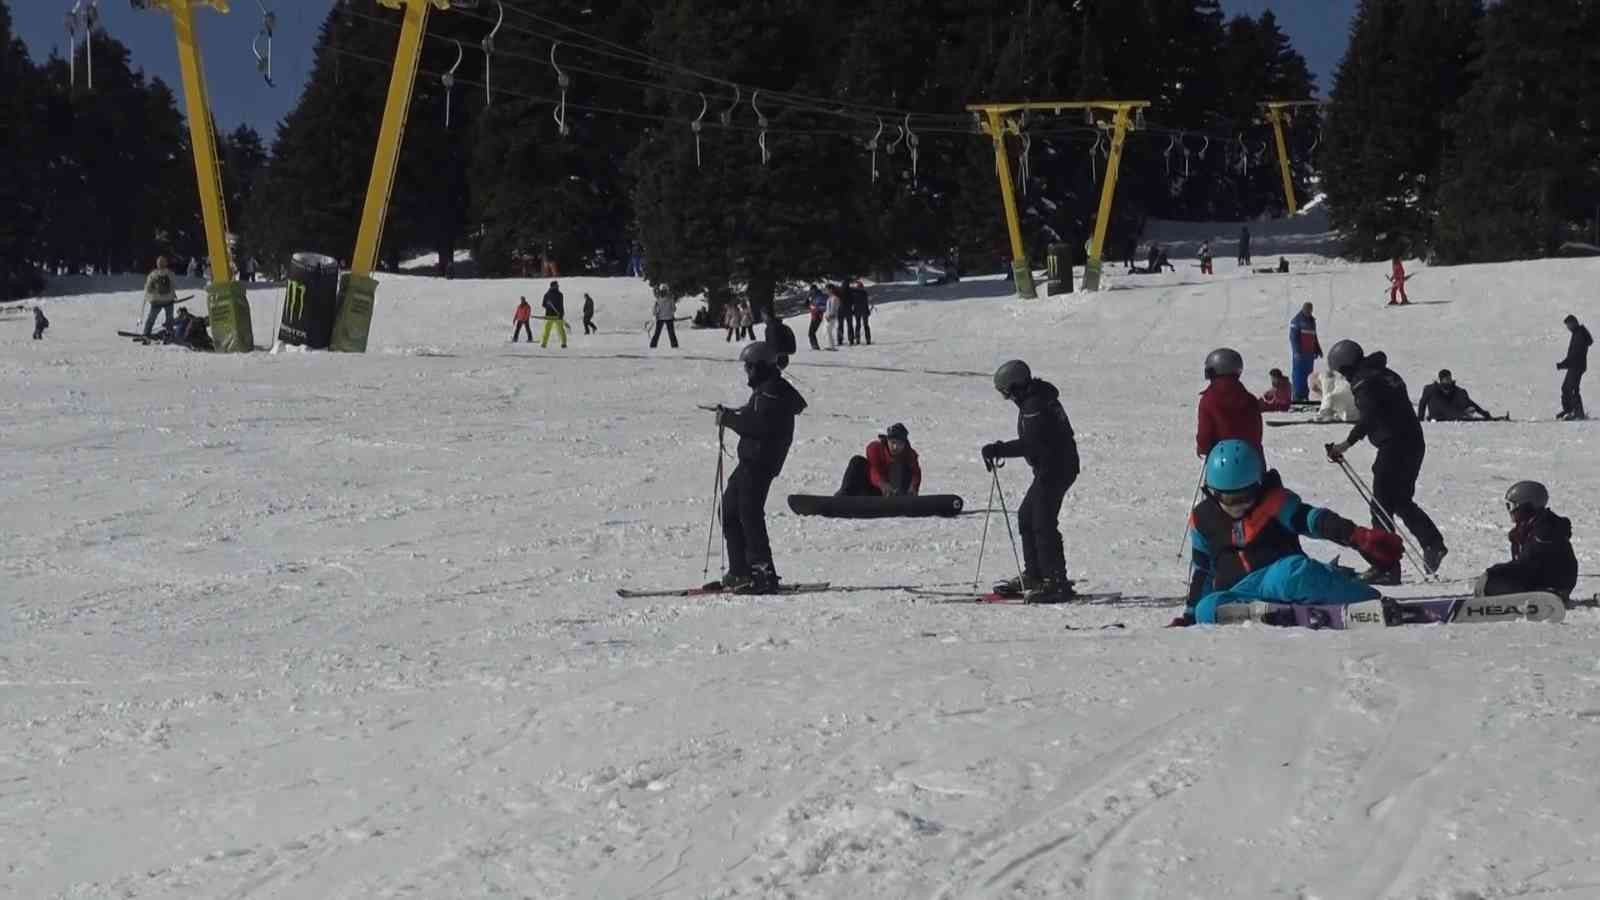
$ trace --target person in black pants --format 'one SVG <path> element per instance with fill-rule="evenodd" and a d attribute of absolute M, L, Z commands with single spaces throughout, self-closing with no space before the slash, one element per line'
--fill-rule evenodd
<path fill-rule="evenodd" d="M 1587 352 L 1593 341 L 1589 331 L 1572 315 L 1567 315 L 1563 321 L 1571 335 L 1566 356 L 1557 366 L 1558 370 L 1566 371 L 1562 386 L 1562 411 L 1556 418 L 1563 420 L 1583 420 L 1587 418 L 1581 399 L 1580 384 L 1587 367 Z"/>
<path fill-rule="evenodd" d="M 805 399 L 781 376 L 776 349 L 764 342 L 751 342 L 739 354 L 752 392 L 749 401 L 739 409 L 716 407 L 717 426 L 731 429 L 739 435 L 737 454 L 739 461 L 730 476 L 722 498 L 723 534 L 727 550 L 728 571 L 717 584 L 723 589 L 738 593 L 759 594 L 776 593 L 779 589 L 765 519 L 765 503 L 773 480 L 780 474 L 793 440 L 795 417 L 806 409 Z"/>
<path fill-rule="evenodd" d="M 1436 525 L 1414 500 L 1415 489 L 1426 451 L 1425 439 L 1402 378 L 1387 367 L 1387 355 L 1379 351 L 1368 357 L 1358 343 L 1345 339 L 1334 346 L 1327 356 L 1328 365 L 1350 381 L 1360 416 L 1345 441 L 1331 444 L 1326 448 L 1330 459 L 1337 460 L 1363 438 L 1369 439 L 1378 451 L 1373 465 L 1371 490 L 1376 504 L 1371 517 L 1374 528 L 1391 529 L 1382 512 L 1405 524 L 1422 547 L 1424 568 L 1429 575 L 1436 571 L 1448 550 Z M 1400 582 L 1400 567 L 1396 564 L 1387 568 L 1373 567 L 1361 576 L 1369 583 L 1391 585 Z"/>
<path fill-rule="evenodd" d="M 1569 600 L 1577 580 L 1578 566 L 1571 540 L 1571 521 L 1548 509 L 1549 493 L 1543 484 L 1533 481 L 1519 481 L 1510 487 L 1505 496 L 1505 506 L 1513 526 L 1508 534 L 1512 560 L 1489 567 L 1474 583 L 1474 595 L 1480 597 L 1539 591 L 1552 593 Z"/>
<path fill-rule="evenodd" d="M 49 326 L 49 321 L 38 306 L 34 306 L 32 309 L 35 323 L 33 334 L 33 340 L 41 340 L 45 331 Z"/>
<path fill-rule="evenodd" d="M 671 347 L 675 349 L 679 346 L 674 327 L 677 299 L 665 293 L 658 293 L 653 306 L 653 312 L 655 320 L 655 329 L 648 346 L 656 348 L 664 328 L 667 333 Z"/>
<path fill-rule="evenodd" d="M 850 290 L 852 301 L 853 323 L 863 342 L 870 346 L 872 342 L 869 320 L 870 316 L 870 298 L 863 284 L 858 280 L 852 284 Z"/>
<path fill-rule="evenodd" d="M 997 587 L 998 592 L 1022 593 L 1028 602 L 1041 603 L 1064 602 L 1073 596 L 1073 585 L 1067 577 L 1063 542 L 1058 523 L 1061 503 L 1080 472 L 1079 456 L 1071 423 L 1059 400 L 1059 391 L 1049 382 L 1034 378 L 1026 362 L 1012 359 L 999 367 L 994 376 L 996 391 L 1019 406 L 1018 439 L 987 444 L 981 450 L 986 468 L 993 469 L 1002 459 L 1020 457 L 1027 460 L 1035 476 L 1017 512 L 1024 562 L 1021 579 Z"/>
<path fill-rule="evenodd" d="M 593 321 L 595 306 L 593 298 L 588 293 L 584 293 L 584 303 L 582 309 L 582 321 L 585 335 L 595 333 L 599 330 Z"/>
<path fill-rule="evenodd" d="M 791 355 L 797 352 L 797 339 L 792 329 L 776 313 L 775 306 L 770 301 L 764 309 L 763 316 L 765 321 L 763 341 L 772 347 L 778 354 L 777 365 L 780 370 L 786 370 Z"/>

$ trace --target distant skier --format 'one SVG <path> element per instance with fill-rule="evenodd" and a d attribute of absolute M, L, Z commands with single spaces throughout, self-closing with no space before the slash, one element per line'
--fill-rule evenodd
<path fill-rule="evenodd" d="M 1200 246 L 1199 251 L 1199 257 L 1201 273 L 1205 275 L 1209 275 L 1214 274 L 1213 267 L 1213 255 L 1211 245 L 1209 240 L 1204 240 Z"/>
<path fill-rule="evenodd" d="M 807 298 L 810 321 L 808 331 L 808 339 L 812 350 L 821 350 L 816 334 L 825 321 L 827 306 L 827 295 L 813 282 L 809 287 Z"/>
<path fill-rule="evenodd" d="M 1239 266 L 1248 268 L 1251 264 L 1251 237 L 1249 229 L 1246 226 L 1241 228 L 1239 240 L 1238 257 L 1237 261 Z"/>
<path fill-rule="evenodd" d="M 1576 583 L 1578 566 L 1571 540 L 1572 531 L 1571 522 L 1548 509 L 1549 494 L 1545 486 L 1535 481 L 1521 481 L 1512 485 L 1505 495 L 1505 506 L 1513 525 L 1508 535 L 1512 560 L 1489 567 L 1474 583 L 1474 595 L 1490 596 L 1536 591 L 1552 592 L 1567 601 Z"/>
<path fill-rule="evenodd" d="M 769 303 L 764 314 L 765 321 L 763 341 L 771 346 L 778 354 L 777 364 L 780 370 L 786 370 L 792 354 L 797 353 L 797 342 L 793 331 L 776 312 L 775 306 Z"/>
<path fill-rule="evenodd" d="M 653 349 L 657 347 L 663 330 L 667 333 L 671 347 L 677 349 L 679 345 L 675 332 L 675 324 L 677 300 L 663 289 L 658 292 L 653 305 L 653 313 L 655 321 L 655 330 L 648 345 Z"/>
<path fill-rule="evenodd" d="M 1491 414 L 1473 401 L 1466 390 L 1455 383 L 1449 369 L 1443 369 L 1438 372 L 1437 380 L 1424 388 L 1417 407 L 1418 420 L 1452 421 L 1469 420 L 1475 414 L 1485 420 L 1494 419 Z"/>
<path fill-rule="evenodd" d="M 148 274 L 144 288 L 145 302 L 150 306 L 143 330 L 143 337 L 151 338 L 158 312 L 165 312 L 164 328 L 172 327 L 176 302 L 174 275 L 168 267 L 168 260 L 164 255 L 156 259 L 156 268 Z"/>
<path fill-rule="evenodd" d="M 45 331 L 50 325 L 49 321 L 44 314 L 39 306 L 35 305 L 32 309 L 34 320 L 33 340 L 41 340 Z"/>
<path fill-rule="evenodd" d="M 584 303 L 582 309 L 582 322 L 586 336 L 592 333 L 597 333 L 598 329 L 593 320 L 595 309 L 595 304 L 593 298 L 588 293 L 584 293 Z"/>
<path fill-rule="evenodd" d="M 1269 371 L 1271 386 L 1262 396 L 1260 402 L 1262 412 L 1282 412 L 1289 411 L 1292 406 L 1292 390 L 1289 379 L 1280 369 L 1274 368 Z"/>
<path fill-rule="evenodd" d="M 1377 505 L 1372 514 L 1374 527 L 1384 528 L 1383 511 L 1407 526 L 1422 547 L 1424 568 L 1431 575 L 1449 551 L 1433 521 L 1413 498 L 1426 451 L 1423 431 L 1415 415 L 1403 379 L 1387 367 L 1387 356 L 1381 351 L 1368 356 L 1357 342 L 1345 339 L 1334 346 L 1328 355 L 1328 365 L 1350 380 L 1360 417 L 1345 441 L 1329 445 L 1328 455 L 1336 460 L 1365 437 L 1378 449 L 1373 466 L 1371 489 Z M 1399 584 L 1401 570 L 1397 562 L 1386 568 L 1374 566 L 1362 578 L 1376 584 Z"/>
<path fill-rule="evenodd" d="M 1058 520 L 1063 499 L 1080 472 L 1080 462 L 1072 425 L 1059 400 L 1059 390 L 1049 382 L 1034 378 L 1028 365 L 1020 360 L 1010 360 L 998 367 L 993 380 L 998 393 L 1018 405 L 1018 439 L 985 444 L 981 452 L 986 467 L 992 470 L 999 459 L 1024 457 L 1032 469 L 1034 478 L 1016 512 L 1023 551 L 1023 571 L 1020 579 L 1005 586 L 1001 592 L 1020 593 L 1030 602 L 1047 603 L 1068 601 L 1073 595 L 1073 584 L 1067 577 L 1063 543 Z"/>
<path fill-rule="evenodd" d="M 1244 364 L 1241 354 L 1230 348 L 1218 348 L 1206 356 L 1204 372 L 1208 385 L 1200 394 L 1196 439 L 1197 456 L 1204 459 L 1220 441 L 1232 439 L 1242 440 L 1261 451 L 1264 430 L 1259 400 L 1240 382 Z"/>
<path fill-rule="evenodd" d="M 1307 301 L 1291 322 L 1289 328 L 1289 338 L 1291 350 L 1291 367 L 1293 391 L 1293 398 L 1297 403 L 1308 399 L 1309 393 L 1308 379 L 1317 358 L 1322 356 L 1323 352 L 1317 337 L 1316 319 L 1313 314 L 1313 304 Z"/>
<path fill-rule="evenodd" d="M 862 282 L 858 278 L 849 288 L 856 328 L 864 344 L 870 346 L 872 342 L 870 326 L 871 305 L 870 296 Z"/>
<path fill-rule="evenodd" d="M 1401 257 L 1397 255 L 1392 258 L 1392 270 L 1389 279 L 1391 283 L 1389 305 L 1406 305 L 1410 303 L 1405 287 L 1407 277 Z"/>
<path fill-rule="evenodd" d="M 742 340 L 755 340 L 753 314 L 748 301 L 742 301 L 739 305 L 739 333 L 738 338 Z"/>
<path fill-rule="evenodd" d="M 1185 613 L 1172 625 L 1215 624 L 1219 605 L 1260 600 L 1284 603 L 1341 605 L 1379 598 L 1379 592 L 1345 570 L 1305 556 L 1299 538 L 1310 537 L 1357 549 L 1375 568 L 1385 569 L 1397 565 L 1404 548 L 1397 534 L 1361 527 L 1327 509 L 1311 506 L 1285 488 L 1277 471 L 1267 471 L 1258 450 L 1244 441 L 1229 440 L 1218 443 L 1206 458 L 1203 499 L 1190 514 L 1191 573 Z"/>
<path fill-rule="evenodd" d="M 528 344 L 533 342 L 531 330 L 531 307 L 525 296 L 519 298 L 519 303 L 514 313 L 514 326 L 513 343 L 517 342 L 519 337 L 525 332 Z"/>
<path fill-rule="evenodd" d="M 1565 358 L 1557 364 L 1557 369 L 1566 371 L 1562 386 L 1562 411 L 1556 418 L 1564 420 L 1583 420 L 1587 418 L 1580 393 L 1581 380 L 1586 371 L 1588 350 L 1593 342 L 1589 331 L 1570 313 L 1563 320 L 1570 333 L 1569 345 Z"/>
<path fill-rule="evenodd" d="M 723 321 L 726 331 L 725 342 L 733 342 L 736 332 L 741 332 L 739 311 L 737 302 L 729 302 L 724 306 L 723 315 Z"/>
<path fill-rule="evenodd" d="M 839 292 L 834 286 L 830 285 L 827 290 L 827 297 L 825 311 L 825 325 L 827 333 L 828 350 L 836 350 L 838 345 L 843 339 L 843 325 L 839 320 L 843 314 L 842 307 L 842 299 Z"/>
<path fill-rule="evenodd" d="M 864 455 L 854 456 L 849 462 L 837 496 L 913 496 L 919 493 L 922 474 L 917 452 L 910 446 L 908 430 L 903 424 L 895 423 L 866 447 Z"/>
<path fill-rule="evenodd" d="M 561 348 L 567 348 L 567 330 L 564 318 L 564 298 L 557 281 L 552 281 L 542 301 L 545 318 L 545 325 L 542 332 L 541 347 L 547 347 L 552 329 L 557 332 L 561 341 Z"/>
<path fill-rule="evenodd" d="M 765 594 L 779 591 L 779 578 L 774 567 L 764 511 L 770 486 L 782 470 L 794 437 L 795 417 L 806 409 L 806 401 L 783 377 L 777 366 L 777 352 L 764 342 L 754 342 L 741 349 L 740 357 L 752 394 L 747 404 L 737 409 L 716 407 L 716 420 L 719 427 L 729 428 L 740 436 L 737 449 L 738 462 L 728 480 L 722 499 L 723 534 L 728 556 L 728 570 L 719 584 L 737 593 Z"/>

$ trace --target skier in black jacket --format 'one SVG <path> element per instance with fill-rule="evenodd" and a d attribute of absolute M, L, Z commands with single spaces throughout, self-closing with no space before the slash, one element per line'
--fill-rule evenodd
<path fill-rule="evenodd" d="M 1425 386 L 1417 407 L 1418 420 L 1455 421 L 1471 419 L 1473 412 L 1486 421 L 1494 417 L 1473 401 L 1467 391 L 1454 382 L 1450 370 L 1444 369 L 1439 371 L 1437 381 Z"/>
<path fill-rule="evenodd" d="M 43 313 L 40 307 L 34 306 L 32 309 L 35 324 L 33 335 L 33 340 L 41 340 L 45 331 L 49 326 L 49 322 L 47 318 Z"/>
<path fill-rule="evenodd" d="M 806 409 L 806 401 L 782 376 L 777 364 L 779 353 L 765 342 L 751 342 L 739 354 L 752 392 L 749 402 L 737 409 L 716 406 L 717 424 L 739 434 L 737 456 L 739 461 L 731 474 L 722 498 L 723 533 L 728 555 L 728 571 L 719 582 L 723 588 L 737 593 L 762 594 L 778 592 L 780 581 L 774 569 L 764 510 L 769 488 L 782 469 L 793 439 L 795 417 Z"/>
<path fill-rule="evenodd" d="M 1564 420 L 1583 420 L 1587 418 L 1584 410 L 1580 393 L 1580 384 L 1587 367 L 1587 354 L 1593 340 L 1587 328 L 1579 323 L 1575 316 L 1567 315 L 1563 321 L 1571 334 L 1566 357 L 1555 367 L 1566 372 L 1562 387 L 1562 411 L 1556 418 Z"/>
<path fill-rule="evenodd" d="M 1566 600 L 1575 586 L 1578 566 L 1571 542 L 1571 522 L 1548 509 L 1548 492 L 1544 485 L 1531 481 L 1520 481 L 1507 490 L 1505 505 L 1514 525 L 1508 535 L 1511 547 L 1512 561 L 1489 567 L 1475 582 L 1475 596 L 1491 596 L 1532 591 L 1543 591 L 1556 594 Z"/>
<path fill-rule="evenodd" d="M 1379 351 L 1368 357 L 1358 343 L 1347 339 L 1335 345 L 1326 357 L 1329 366 L 1350 381 L 1360 417 L 1345 441 L 1328 446 L 1329 457 L 1336 460 L 1365 437 L 1377 448 L 1371 488 L 1377 507 L 1371 512 L 1374 528 L 1387 528 L 1384 511 L 1407 526 L 1422 547 L 1424 568 L 1431 575 L 1448 552 L 1441 534 L 1429 516 L 1415 503 L 1414 494 L 1426 450 L 1422 429 L 1412 407 L 1404 381 L 1387 366 L 1387 355 Z M 1375 584 L 1399 584 L 1400 572 L 1398 564 L 1383 570 L 1375 566 L 1362 575 L 1365 580 Z"/>
<path fill-rule="evenodd" d="M 1029 602 L 1047 603 L 1068 601 L 1073 595 L 1073 585 L 1067 577 L 1063 542 L 1058 523 L 1060 508 L 1066 494 L 1079 475 L 1080 465 L 1073 429 L 1054 385 L 1033 376 L 1026 362 L 1013 359 L 1001 365 L 993 377 L 996 390 L 1019 407 L 1017 440 L 987 443 L 981 451 L 986 468 L 993 469 L 1000 459 L 1023 457 L 1033 469 L 1034 478 L 1017 512 L 1024 562 L 1021 578 L 998 587 L 999 592 L 1022 593 Z"/>
<path fill-rule="evenodd" d="M 765 309 L 765 321 L 763 341 L 774 349 L 778 354 L 777 365 L 780 370 L 786 369 L 791 355 L 797 351 L 797 341 L 793 331 L 776 312 L 775 305 L 769 304 Z"/>
<path fill-rule="evenodd" d="M 547 347 L 551 332 L 554 329 L 559 335 L 562 349 L 567 347 L 567 331 L 564 319 L 564 298 L 557 281 L 553 281 L 543 298 L 543 309 L 546 321 L 542 334 L 541 347 Z"/>

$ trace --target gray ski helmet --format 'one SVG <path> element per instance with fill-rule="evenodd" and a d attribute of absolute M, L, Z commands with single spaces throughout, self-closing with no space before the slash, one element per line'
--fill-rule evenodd
<path fill-rule="evenodd" d="M 1539 482 L 1531 481 L 1520 481 L 1510 487 L 1505 496 L 1505 502 L 1508 512 L 1515 513 L 1523 510 L 1542 511 L 1547 507 L 1549 497 L 1547 488 Z"/>
<path fill-rule="evenodd" d="M 1010 397 L 1018 390 L 1032 380 L 1032 374 L 1030 368 L 1023 360 L 1009 360 L 1001 365 L 996 371 L 993 379 L 996 390 L 1003 396 Z"/>
<path fill-rule="evenodd" d="M 764 365 L 774 367 L 778 366 L 779 354 L 774 346 L 763 341 L 755 341 L 745 345 L 739 356 L 739 361 L 747 367 Z"/>
<path fill-rule="evenodd" d="M 1208 380 L 1220 376 L 1230 375 L 1237 376 L 1243 373 L 1244 363 L 1241 355 L 1233 349 L 1224 347 L 1216 349 L 1207 355 L 1205 362 L 1204 374 Z"/>
<path fill-rule="evenodd" d="M 1360 344 L 1352 340 L 1346 339 L 1338 342 L 1332 347 L 1327 356 L 1328 367 L 1343 374 L 1348 370 L 1356 368 L 1365 357 L 1365 353 Z"/>

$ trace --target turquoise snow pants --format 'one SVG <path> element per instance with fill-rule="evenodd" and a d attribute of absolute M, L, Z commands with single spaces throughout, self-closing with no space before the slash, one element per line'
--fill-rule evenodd
<path fill-rule="evenodd" d="M 1354 576 L 1325 563 L 1297 554 L 1279 560 L 1267 567 L 1251 573 L 1226 590 L 1213 592 L 1203 597 L 1195 607 L 1195 622 L 1202 624 L 1215 624 L 1218 605 L 1229 603 L 1244 603 L 1258 600 L 1295 604 L 1346 604 L 1378 598 L 1380 593 Z"/>

